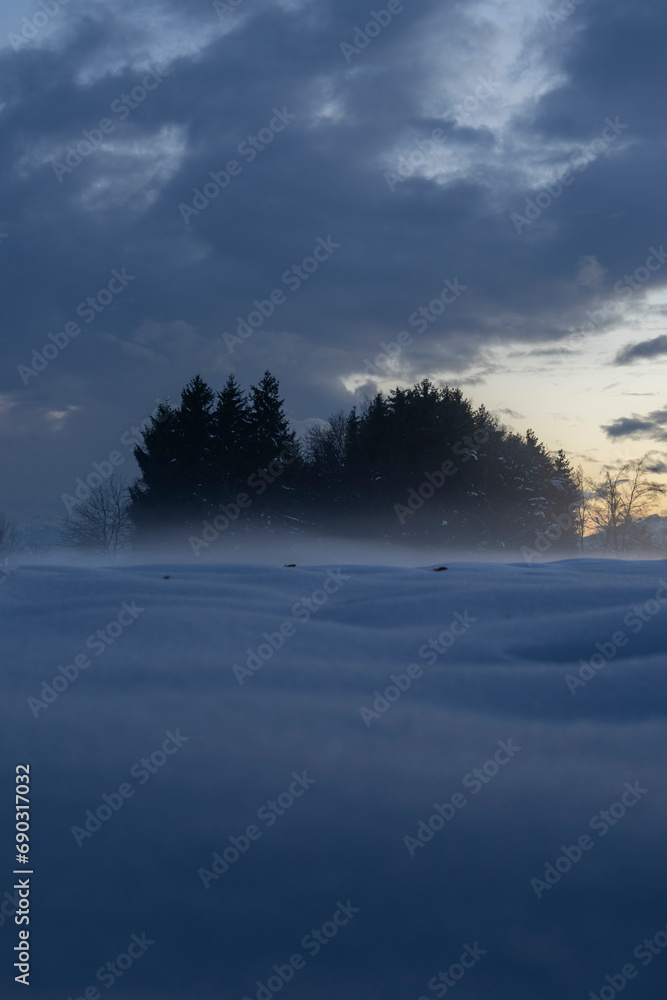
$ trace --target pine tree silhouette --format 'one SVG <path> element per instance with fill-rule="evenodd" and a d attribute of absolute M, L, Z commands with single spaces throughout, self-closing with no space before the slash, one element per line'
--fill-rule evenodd
<path fill-rule="evenodd" d="M 252 430 L 251 411 L 247 400 L 235 376 L 230 374 L 223 389 L 218 395 L 218 400 L 213 416 L 213 429 L 212 452 L 213 478 L 216 491 L 220 491 L 221 497 L 229 497 L 240 490 L 253 470 L 250 440 Z"/>
<path fill-rule="evenodd" d="M 197 374 L 182 391 L 181 404 L 176 414 L 177 440 L 176 463 L 177 489 L 182 507 L 196 510 L 210 501 L 213 484 L 212 448 L 214 425 L 213 417 L 214 391 Z"/>
<path fill-rule="evenodd" d="M 143 478 L 131 488 L 132 517 L 140 533 L 161 522 L 194 524 L 245 492 L 251 499 L 229 533 L 264 528 L 301 531 L 307 528 L 437 545 L 497 547 L 518 551 L 565 514 L 580 494 L 571 465 L 562 451 L 552 454 L 529 429 L 524 436 L 507 430 L 481 405 L 476 411 L 458 388 L 436 387 L 427 378 L 410 388 L 396 388 L 386 396 L 379 392 L 363 406 L 362 413 L 340 411 L 308 431 L 302 448 L 286 417 L 277 379 L 268 370 L 246 398 L 233 374 L 218 395 L 197 375 L 184 388 L 178 410 L 161 404 L 135 453 Z M 568 552 L 574 546 L 574 529 L 562 528 L 552 551 Z"/>
<path fill-rule="evenodd" d="M 283 408 L 284 401 L 279 397 L 279 381 L 267 370 L 257 386 L 252 386 L 250 394 L 251 407 L 249 443 L 253 464 L 258 469 L 267 469 L 271 461 L 278 460 L 281 452 L 285 451 L 291 456 L 297 457 L 298 451 L 295 433 L 291 430 Z"/>
<path fill-rule="evenodd" d="M 133 453 L 143 477 L 129 488 L 131 503 L 130 513 L 139 533 L 157 525 L 158 521 L 173 514 L 176 504 L 178 477 L 176 463 L 178 448 L 177 416 L 175 410 L 167 403 L 160 403 L 151 420 L 151 424 L 143 433 L 143 446 L 136 446 Z"/>

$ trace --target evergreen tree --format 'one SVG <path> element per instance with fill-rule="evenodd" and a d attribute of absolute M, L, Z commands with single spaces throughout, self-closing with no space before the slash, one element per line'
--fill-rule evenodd
<path fill-rule="evenodd" d="M 565 453 L 550 453 L 530 429 L 525 436 L 508 431 L 481 405 L 476 411 L 458 388 L 436 387 L 427 378 L 410 388 L 396 388 L 387 396 L 378 392 L 360 412 L 339 412 L 307 433 L 303 454 L 286 417 L 277 379 L 267 371 L 247 399 L 232 374 L 217 397 L 198 375 L 184 388 L 178 410 L 160 406 L 135 453 L 143 476 L 132 488 L 132 516 L 139 530 L 162 520 L 186 525 L 211 516 L 211 507 L 233 503 L 242 491 L 252 496 L 252 506 L 236 519 L 230 533 L 266 526 L 303 531 L 303 526 L 441 546 L 499 547 L 511 552 L 534 544 L 537 538 L 566 515 L 581 493 Z M 569 551 L 575 531 L 564 527 L 549 544 L 552 554 Z"/>
<path fill-rule="evenodd" d="M 345 429 L 345 476 L 344 483 L 348 497 L 357 496 L 361 481 L 362 469 L 362 464 L 360 444 L 360 418 L 354 406 L 347 417 Z"/>
<path fill-rule="evenodd" d="M 131 504 L 130 514 L 139 531 L 144 531 L 174 510 L 178 491 L 177 456 L 178 450 L 177 415 L 170 403 L 160 403 L 151 420 L 150 426 L 143 432 L 143 446 L 134 447 L 134 455 L 142 474 L 141 479 L 129 488 Z"/>
<path fill-rule="evenodd" d="M 376 494 L 378 490 L 377 484 L 388 471 L 388 459 L 390 455 L 389 429 L 388 425 L 389 407 L 383 393 L 378 393 L 365 406 L 360 420 L 358 438 L 360 463 L 363 473 L 362 487 L 366 493 L 372 488 Z"/>
<path fill-rule="evenodd" d="M 251 415 L 248 403 L 234 375 L 230 374 L 223 389 L 219 394 L 212 422 L 212 475 L 215 491 L 227 496 L 234 494 L 240 490 L 252 472 L 250 448 L 251 425 Z"/>
<path fill-rule="evenodd" d="M 212 466 L 213 408 L 215 397 L 212 389 L 197 375 L 184 388 L 181 395 L 181 404 L 176 414 L 176 436 L 177 440 L 176 461 L 177 494 L 183 508 L 195 510 L 203 507 L 210 501 L 213 483 Z"/>
<path fill-rule="evenodd" d="M 284 401 L 279 397 L 279 381 L 267 370 L 258 385 L 251 387 L 250 399 L 251 403 L 249 438 L 249 446 L 253 468 L 266 470 L 271 462 L 279 459 L 280 452 L 286 451 L 290 456 L 297 457 L 298 451 L 295 433 L 291 430 L 283 408 Z"/>

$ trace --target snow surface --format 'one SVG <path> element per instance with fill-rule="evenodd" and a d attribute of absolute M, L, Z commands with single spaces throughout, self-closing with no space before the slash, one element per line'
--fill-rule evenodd
<path fill-rule="evenodd" d="M 30 762 L 33 776 L 32 1000 L 79 998 L 89 986 L 108 994 L 95 972 L 127 949 L 132 933 L 155 941 L 111 987 L 132 1000 L 270 1000 L 260 987 L 298 952 L 306 962 L 276 994 L 294 1000 L 365 1000 L 445 996 L 433 977 L 458 961 L 466 945 L 486 952 L 445 994 L 465 998 L 562 1000 L 598 992 L 630 962 L 638 972 L 625 991 L 641 999 L 664 998 L 667 952 L 642 960 L 632 951 L 667 927 L 665 626 L 667 621 L 667 563 L 575 560 L 542 564 L 447 563 L 447 571 L 379 566 L 251 566 L 153 565 L 112 568 L 22 566 L 0 585 L 5 811 L 17 762 Z M 135 792 L 79 847 L 72 830 L 125 782 Z M 251 824 L 261 834 L 207 889 L 201 871 Z M 92 663 L 45 709 L 27 703 L 80 653 Z M 241 685 L 233 670 L 286 622 L 296 631 Z M 467 801 L 423 847 L 404 841 L 458 791 Z M 413 663 L 424 671 L 379 717 L 359 712 Z M 585 834 L 594 845 L 548 889 L 530 884 Z M 302 940 L 349 901 L 360 910 L 314 953 Z M 269 826 L 261 807 L 284 793 L 303 771 L 316 782 Z M 117 619 L 125 601 L 137 616 L 99 656 L 86 640 Z M 638 781 L 639 797 L 603 836 L 589 821 L 622 797 Z M 614 657 L 572 693 L 566 679 L 597 652 L 596 643 L 612 645 Z M 161 749 L 167 730 L 189 738 L 142 782 L 136 763 Z M 471 773 L 498 753 L 499 742 L 520 748 L 475 792 Z M 431 665 L 418 650 L 453 624 L 460 635 Z M 12 830 L 2 824 L 3 891 L 11 893 Z M 18 929 L 0 915 L 6 983 Z M 327 579 L 332 593 L 306 623 L 297 602 L 314 597 Z M 628 642 L 613 646 L 620 630 Z"/>

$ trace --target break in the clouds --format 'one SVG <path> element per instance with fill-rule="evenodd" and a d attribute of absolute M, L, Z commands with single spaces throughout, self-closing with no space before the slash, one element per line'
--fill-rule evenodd
<path fill-rule="evenodd" d="M 425 376 L 476 386 L 505 371 L 513 346 L 550 351 L 578 331 L 592 342 L 609 324 L 586 319 L 606 300 L 623 298 L 623 310 L 613 319 L 633 322 L 665 283 L 661 255 L 665 122 L 661 90 L 666 10 L 650 1 L 587 0 L 564 18 L 542 0 L 455 2 L 405 0 L 372 8 L 359 0 L 255 0 L 187 5 L 158 0 L 137 7 L 125 1 L 53 3 L 37 8 L 7 8 L 1 60 L 0 135 L 2 140 L 0 238 L 4 312 L 4 362 L 0 383 L 0 440 L 16 501 L 55 499 L 167 393 L 173 397 L 197 370 L 218 388 L 230 369 L 247 385 L 269 367 L 279 378 L 294 421 L 324 418 L 386 381 L 365 367 L 404 330 L 412 337 L 386 376 L 392 384 Z M 639 271 L 629 298 L 612 290 Z"/>

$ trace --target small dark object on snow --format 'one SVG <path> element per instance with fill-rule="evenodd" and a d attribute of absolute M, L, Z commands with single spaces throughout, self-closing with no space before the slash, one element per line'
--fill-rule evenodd
<path fill-rule="evenodd" d="M 296 564 L 284 564 L 284 568 L 291 568 L 296 567 Z"/>
<path fill-rule="evenodd" d="M 435 570 L 433 571 L 438 572 L 443 571 L 448 569 L 449 568 L 445 566 L 441 566 L 433 569 Z"/>

